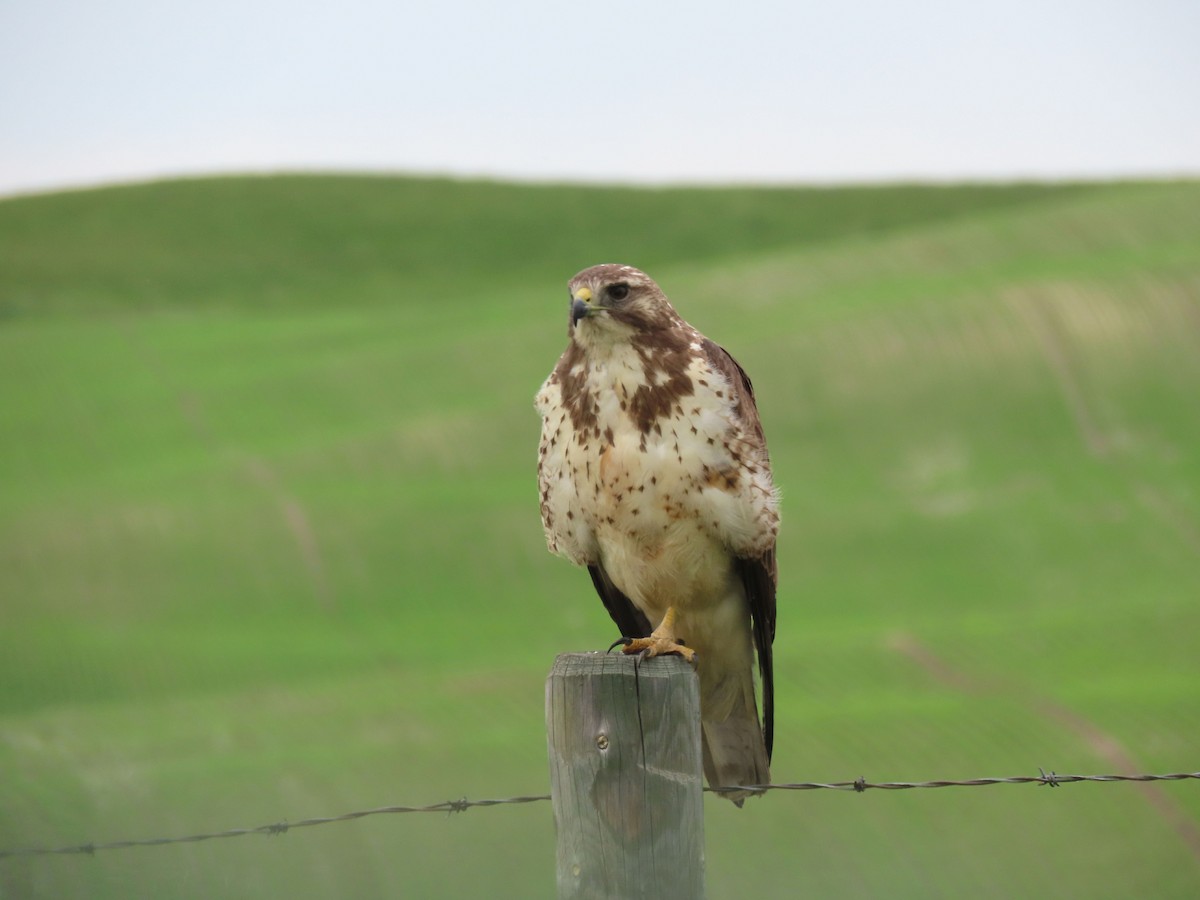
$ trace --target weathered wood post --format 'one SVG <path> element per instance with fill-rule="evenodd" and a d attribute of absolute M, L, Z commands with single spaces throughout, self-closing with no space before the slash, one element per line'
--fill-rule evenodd
<path fill-rule="evenodd" d="M 557 883 L 559 900 L 582 898 L 702 898 L 704 894 L 704 850 L 698 680 L 693 668 L 679 657 L 660 657 L 642 662 L 622 654 L 587 653 L 558 655 L 546 683 L 546 711 L 553 808 L 557 835 Z"/>

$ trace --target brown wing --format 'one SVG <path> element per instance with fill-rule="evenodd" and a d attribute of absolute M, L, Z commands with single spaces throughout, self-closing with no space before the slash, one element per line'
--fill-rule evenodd
<path fill-rule="evenodd" d="M 597 591 L 611 617 L 624 637 L 645 637 L 651 634 L 652 628 L 647 618 L 620 589 L 615 586 L 600 564 L 588 565 L 588 570 Z"/>
<path fill-rule="evenodd" d="M 739 416 L 748 432 L 756 436 L 765 462 L 767 462 L 767 450 L 763 431 L 757 408 L 752 384 L 748 375 L 736 360 L 723 348 L 705 337 L 702 347 L 708 362 L 725 376 L 735 389 Z"/>
<path fill-rule="evenodd" d="M 759 558 L 739 558 L 737 564 L 750 609 L 754 642 L 757 652 L 763 697 L 763 718 L 764 740 L 769 760 L 772 753 L 774 722 L 773 660 L 772 647 L 776 626 L 777 567 L 775 550 L 773 546 Z M 747 433 L 756 437 L 764 465 L 770 465 L 767 449 L 750 378 L 730 354 L 711 340 L 704 339 L 703 348 L 709 363 L 722 372 L 734 387 L 739 416 Z"/>

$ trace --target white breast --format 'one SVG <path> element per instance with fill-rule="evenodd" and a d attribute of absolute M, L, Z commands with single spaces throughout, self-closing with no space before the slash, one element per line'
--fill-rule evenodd
<path fill-rule="evenodd" d="M 734 558 L 774 541 L 775 499 L 766 467 L 746 463 L 750 451 L 739 436 L 729 383 L 698 354 L 688 364 L 693 390 L 644 434 L 629 412 L 637 389 L 650 385 L 640 359 L 632 348 L 624 345 L 600 360 L 592 359 L 584 387 L 596 400 L 595 425 L 580 434 L 563 408 L 560 385 L 548 383 L 537 396 L 543 418 L 541 473 L 544 523 L 549 547 L 580 565 L 601 562 L 616 585 L 656 622 L 669 604 L 685 609 L 719 602 L 730 594 Z"/>

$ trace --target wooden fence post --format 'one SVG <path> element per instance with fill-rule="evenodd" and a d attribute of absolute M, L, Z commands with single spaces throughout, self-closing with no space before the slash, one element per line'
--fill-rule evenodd
<path fill-rule="evenodd" d="M 579 653 L 558 655 L 546 683 L 546 711 L 552 797 L 557 837 L 557 883 L 559 900 L 582 898 L 704 898 L 704 848 L 698 678 L 689 664 L 677 657 L 660 657 L 642 662 L 622 654 Z"/>

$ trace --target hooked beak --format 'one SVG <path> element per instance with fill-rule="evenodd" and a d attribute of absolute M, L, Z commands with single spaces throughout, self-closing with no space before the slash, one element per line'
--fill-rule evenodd
<path fill-rule="evenodd" d="M 572 326 L 577 325 L 580 319 L 590 316 L 593 311 L 586 301 L 579 298 L 575 298 L 572 303 L 571 310 L 571 316 Z"/>
<path fill-rule="evenodd" d="M 578 324 L 581 319 L 592 315 L 594 309 L 589 305 L 592 298 L 592 292 L 590 288 L 582 287 L 573 295 L 571 307 L 571 317 L 572 327 Z"/>

